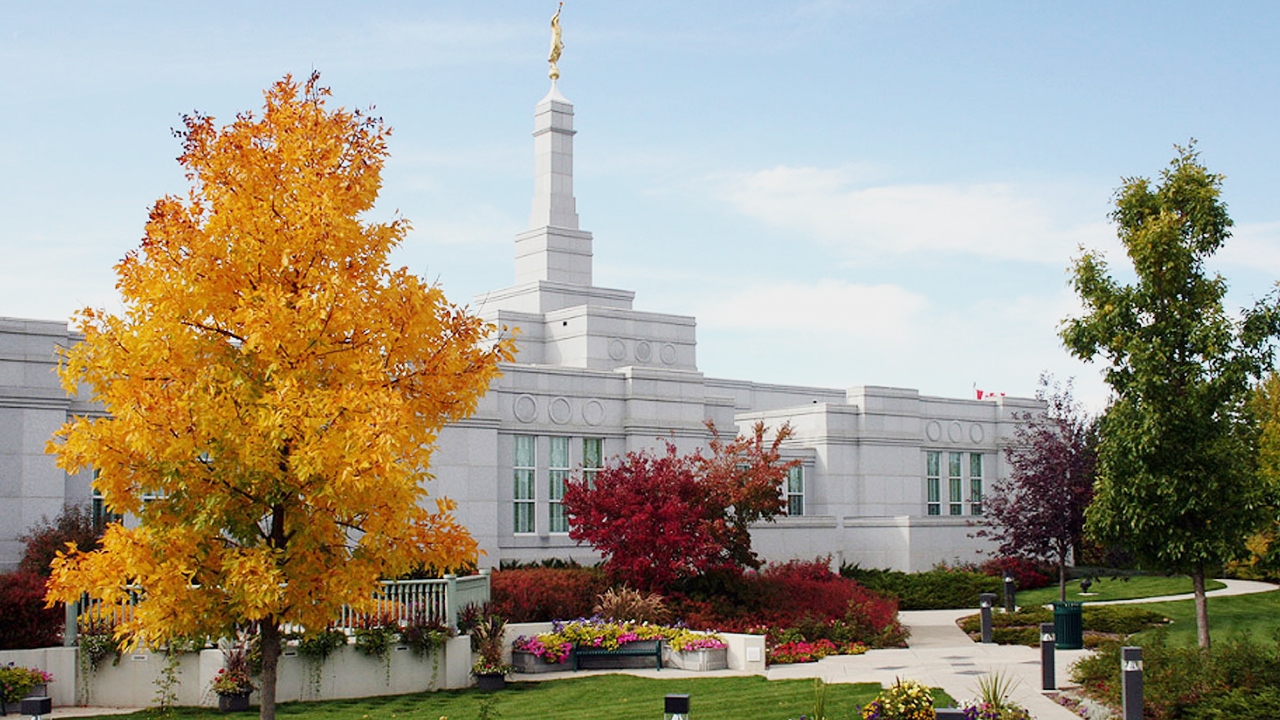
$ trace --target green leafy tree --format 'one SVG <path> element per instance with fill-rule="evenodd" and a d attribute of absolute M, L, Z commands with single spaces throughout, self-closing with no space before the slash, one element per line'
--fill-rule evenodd
<path fill-rule="evenodd" d="M 1137 278 L 1133 285 L 1122 285 L 1113 279 L 1104 260 L 1088 251 L 1074 263 L 1072 285 L 1083 301 L 1085 315 L 1065 321 L 1061 336 L 1070 352 L 1087 361 L 1101 357 L 1109 364 L 1104 375 L 1115 396 L 1103 419 L 1095 497 L 1086 514 L 1086 529 L 1100 541 L 1128 546 L 1143 561 L 1193 577 L 1199 645 L 1209 647 L 1205 573 L 1242 552 L 1246 538 L 1268 520 L 1276 488 L 1258 472 L 1256 427 L 1247 408 L 1252 384 L 1271 366 L 1271 341 L 1277 332 L 1276 310 L 1261 304 L 1232 320 L 1222 306 L 1227 284 L 1220 275 L 1206 273 L 1204 264 L 1228 239 L 1232 222 L 1220 197 L 1222 178 L 1203 167 L 1193 145 L 1181 148 L 1156 187 L 1143 177 L 1126 178 L 1116 194 L 1112 216 Z"/>

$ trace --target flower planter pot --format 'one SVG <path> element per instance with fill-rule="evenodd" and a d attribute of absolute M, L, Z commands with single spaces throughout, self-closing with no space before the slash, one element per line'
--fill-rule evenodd
<path fill-rule="evenodd" d="M 476 676 L 478 689 L 484 691 L 493 691 L 500 690 L 505 688 L 505 676 L 502 674 L 480 674 Z"/>
<path fill-rule="evenodd" d="M 727 648 L 688 650 L 675 650 L 668 648 L 664 648 L 664 666 L 691 671 L 703 671 L 727 669 Z"/>
<path fill-rule="evenodd" d="M 593 655 L 577 654 L 576 658 L 570 657 L 569 664 L 566 669 L 573 669 L 575 658 L 579 669 L 611 669 L 654 668 L 657 662 L 657 657 L 656 653 L 661 640 L 640 640 L 621 646 L 636 654 L 626 655 Z"/>
<path fill-rule="evenodd" d="M 47 683 L 37 683 L 27 692 L 23 699 L 42 697 L 48 697 Z M 20 706 L 21 700 L 10 702 L 6 702 L 0 696 L 0 716 L 6 715 L 11 711 L 17 711 Z"/>
<path fill-rule="evenodd" d="M 515 673 L 534 674 L 573 670 L 572 651 L 563 663 L 549 663 L 533 653 L 521 651 L 512 651 L 512 663 Z"/>
<path fill-rule="evenodd" d="M 218 708 L 220 712 L 241 712 L 248 711 L 250 706 L 249 700 L 250 694 L 249 692 L 228 695 L 218 694 Z"/>

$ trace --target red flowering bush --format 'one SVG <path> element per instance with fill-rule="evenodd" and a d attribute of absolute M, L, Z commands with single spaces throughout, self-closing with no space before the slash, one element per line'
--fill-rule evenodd
<path fill-rule="evenodd" d="M 1002 578 L 1007 574 L 1014 579 L 1016 590 L 1031 590 L 1049 585 L 1055 575 L 1044 563 L 1020 557 L 1000 557 L 984 561 L 977 570 L 985 575 Z"/>
<path fill-rule="evenodd" d="M 532 567 L 494 571 L 491 576 L 491 603 L 493 612 L 507 618 L 509 622 L 534 622 L 590 616 L 595 599 L 608 587 L 603 574 L 598 568 L 574 567 L 555 568 Z"/>
<path fill-rule="evenodd" d="M 814 642 L 798 641 L 779 644 L 769 650 L 769 663 L 787 663 L 814 662 L 830 655 L 837 654 L 837 646 L 829 640 L 822 639 Z"/>

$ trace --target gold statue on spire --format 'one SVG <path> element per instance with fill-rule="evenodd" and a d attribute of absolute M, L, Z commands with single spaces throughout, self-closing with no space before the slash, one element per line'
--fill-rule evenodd
<path fill-rule="evenodd" d="M 557 64 L 557 62 L 561 56 L 564 45 L 562 41 L 559 17 L 564 3 L 560 2 L 557 10 L 551 21 L 551 29 L 552 33 L 550 51 L 548 61 L 550 65 L 549 73 L 549 77 L 554 81 L 558 79 L 560 75 Z"/>

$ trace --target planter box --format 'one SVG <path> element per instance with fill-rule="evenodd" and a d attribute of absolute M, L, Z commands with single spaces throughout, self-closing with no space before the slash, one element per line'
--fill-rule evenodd
<path fill-rule="evenodd" d="M 664 666 L 691 671 L 703 671 L 728 669 L 728 649 L 724 648 L 681 651 L 664 647 L 663 656 Z"/>
<path fill-rule="evenodd" d="M 662 640 L 640 640 L 621 646 L 630 652 L 644 654 L 622 655 L 585 655 L 577 653 L 570 657 L 570 661 L 566 669 L 574 669 L 574 659 L 579 669 L 613 669 L 656 668 L 658 647 Z"/>
<path fill-rule="evenodd" d="M 512 665 L 515 672 L 525 674 L 537 674 L 572 670 L 573 666 L 572 650 L 563 663 L 549 663 L 532 653 L 512 650 Z"/>
<path fill-rule="evenodd" d="M 482 674 L 476 676 L 477 684 L 477 688 L 482 691 L 490 692 L 505 689 L 505 676 L 501 674 Z"/>
<path fill-rule="evenodd" d="M 244 712 L 249 710 L 250 704 L 250 692 L 227 695 L 218 694 L 218 707 L 219 711 L 224 713 L 231 712 Z"/>

